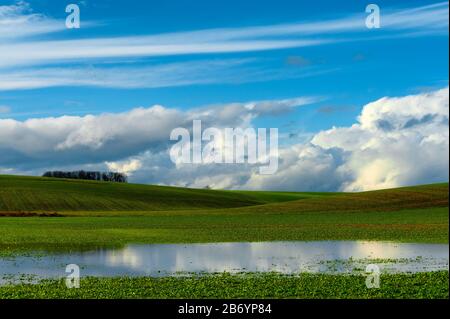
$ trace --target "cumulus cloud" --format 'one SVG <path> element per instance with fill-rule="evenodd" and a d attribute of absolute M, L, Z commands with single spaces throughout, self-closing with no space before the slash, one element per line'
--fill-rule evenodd
<path fill-rule="evenodd" d="M 19 121 L 11 119 L 0 119 L 0 167 L 9 167 L 15 165 L 24 169 L 54 165 L 92 164 L 105 161 L 113 162 L 122 160 L 149 150 L 155 153 L 166 151 L 170 143 L 170 132 L 176 127 L 192 128 L 192 121 L 200 119 L 206 127 L 214 126 L 219 127 L 247 127 L 255 117 L 276 112 L 288 112 L 294 107 L 314 103 L 319 99 L 310 96 L 279 101 L 264 101 L 211 106 L 187 111 L 172 109 L 157 105 L 147 108 L 136 108 L 130 111 L 121 113 L 108 113 L 97 115 L 52 117 Z"/>
<path fill-rule="evenodd" d="M 284 151 L 280 168 L 277 174 L 270 176 L 261 176 L 253 174 L 245 186 L 251 188 L 266 188 L 310 190 L 315 189 L 328 190 L 359 191 L 444 181 L 448 181 L 449 167 L 449 116 L 448 87 L 434 92 L 397 98 L 386 97 L 364 106 L 357 123 L 349 127 L 334 128 L 317 133 L 308 144 L 295 146 Z"/>
<path fill-rule="evenodd" d="M 336 127 L 316 133 L 308 142 L 280 148 L 279 170 L 274 175 L 259 175 L 258 166 L 247 164 L 190 164 L 176 165 L 171 162 L 169 154 L 171 130 L 177 127 L 191 128 L 193 119 L 201 119 L 204 127 L 249 127 L 258 116 L 289 112 L 294 107 L 314 103 L 319 98 L 303 97 L 284 100 L 252 102 L 210 106 L 188 111 L 184 111 L 157 106 L 135 109 L 124 113 L 37 119 L 32 119 L 22 122 L 9 119 L 0 120 L 0 172 L 41 172 L 48 169 L 81 168 L 117 170 L 131 174 L 131 181 L 136 182 L 204 188 L 294 190 L 301 191 L 359 191 L 418 184 L 448 181 L 449 165 L 449 116 L 448 87 L 434 92 L 402 97 L 385 97 L 364 106 L 356 123 L 347 127 Z"/>
<path fill-rule="evenodd" d="M 341 186 L 349 177 L 338 169 L 344 160 L 343 150 L 337 149 L 325 149 L 311 143 L 306 143 L 286 148 L 280 151 L 280 161 L 279 168 L 276 174 L 266 176 L 253 172 L 245 183 L 239 187 L 245 189 L 252 189 L 256 190 L 261 189 L 270 190 L 272 189 L 290 191 L 289 190 L 314 191 L 335 191 L 341 188 Z"/>
<path fill-rule="evenodd" d="M 247 165 L 184 165 L 174 168 L 164 164 L 166 154 L 155 155 L 142 157 L 143 162 L 148 161 L 148 168 L 135 176 L 139 181 L 145 181 L 149 176 L 152 182 L 182 186 L 239 189 L 250 189 L 314 191 L 361 191 L 437 182 L 448 181 L 449 167 L 449 117 L 448 88 L 433 92 L 397 98 L 386 97 L 364 106 L 357 122 L 349 127 L 332 128 L 315 134 L 309 142 L 280 149 L 279 169 L 275 175 L 260 175 L 255 167 Z"/>
<path fill-rule="evenodd" d="M 105 162 L 106 165 L 110 171 L 118 172 L 128 174 L 126 175 L 131 175 L 142 167 L 142 163 L 140 160 L 136 159 L 130 159 L 132 160 L 128 160 L 119 162 Z"/>

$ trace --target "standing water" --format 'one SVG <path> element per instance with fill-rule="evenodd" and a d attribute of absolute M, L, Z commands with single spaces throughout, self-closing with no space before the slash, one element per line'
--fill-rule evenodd
<path fill-rule="evenodd" d="M 449 252 L 449 244 L 421 244 L 359 241 L 331 241 L 303 242 L 251 242 L 192 244 L 132 244 L 120 249 L 100 250 L 78 253 L 31 256 L 19 256 L 11 258 L 0 258 L 0 283 L 5 283 L 23 275 L 29 275 L 39 279 L 44 278 L 60 278 L 67 275 L 65 271 L 68 264 L 76 264 L 80 267 L 82 276 L 165 276 L 190 273 L 245 272 L 278 272 L 288 274 L 294 274 L 303 272 L 326 273 L 349 273 L 364 270 L 367 264 L 377 264 L 383 272 L 416 272 L 442 270 L 448 270 Z"/>

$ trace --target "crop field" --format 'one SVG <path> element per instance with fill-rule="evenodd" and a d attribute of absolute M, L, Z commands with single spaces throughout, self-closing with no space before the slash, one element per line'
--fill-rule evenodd
<path fill-rule="evenodd" d="M 317 193 L 220 191 L 86 181 L 12 176 L 0 176 L 0 257 L 10 257 L 32 253 L 48 253 L 73 252 L 104 248 L 120 248 L 127 244 L 291 241 L 354 240 L 383 241 L 418 243 L 448 243 L 448 183 L 357 193 Z M 444 298 L 448 297 L 448 271 L 408 275 L 386 275 L 384 288 L 375 292 L 362 291 L 361 276 L 322 275 L 293 277 L 273 274 L 233 276 L 220 275 L 197 278 L 82 278 L 83 288 L 75 292 L 65 291 L 60 281 L 46 281 L 36 285 L 21 285 L 0 287 L 0 298 L 35 298 L 66 297 L 87 298 L 95 296 L 107 298 L 119 297 L 168 298 L 198 297 L 249 298 L 333 298 Z M 272 280 L 282 283 L 280 290 L 271 287 Z M 402 282 L 404 288 L 395 288 L 397 282 Z M 416 286 L 422 280 L 424 285 Z"/>
<path fill-rule="evenodd" d="M 361 193 L 301 193 L 194 190 L 166 187 L 24 177 L 1 176 L 0 181 L 0 216 L 0 246 L 2 254 L 40 249 L 47 250 L 62 250 L 85 249 L 123 245 L 127 243 L 168 243 L 297 240 L 385 240 L 407 242 L 429 242 L 448 243 L 448 184 L 440 184 Z"/>
<path fill-rule="evenodd" d="M 207 214 L 184 213 L 179 214 L 152 214 L 148 216 L 134 216 L 112 217 L 21 217 L 4 217 L 0 219 L 0 247 L 3 254 L 40 249 L 47 250 L 74 250 L 118 246 L 128 243 L 183 243 L 206 242 L 253 241 L 298 240 L 383 240 L 407 242 L 425 242 L 444 243 L 448 242 L 448 208 L 428 208 L 422 209 L 382 212 L 360 212 L 340 213 L 330 212 L 287 214 L 273 213 Z"/>
<path fill-rule="evenodd" d="M 38 285 L 28 284 L 16 286 L 0 287 L 0 298 L 116 298 L 150 298 L 154 299 L 167 298 L 173 299 L 234 298 L 298 298 L 302 299 L 323 298 L 363 299 L 372 298 L 410 298 L 449 299 L 449 274 L 445 270 L 440 272 L 408 274 L 382 275 L 380 279 L 383 283 L 379 289 L 366 289 L 364 277 L 356 275 L 323 275 L 303 274 L 299 276 L 291 276 L 275 274 L 241 274 L 237 275 L 223 274 L 187 277 L 173 277 L 153 278 L 149 277 L 131 278 L 90 278 L 82 279 L 79 289 L 67 289 L 63 281 L 53 280 L 45 281 Z"/>
<path fill-rule="evenodd" d="M 249 191 L 224 191 L 168 187 L 158 186 L 101 182 L 13 176 L 0 176 L 0 215 L 20 215 L 46 213 L 54 213 L 58 215 L 70 215 L 76 212 L 83 213 L 103 213 L 109 215 L 113 212 L 123 212 L 119 215 L 135 212 L 195 210 L 200 212 L 204 210 L 227 208 L 241 208 L 231 213 L 242 212 L 294 212 L 298 213 L 309 211 L 360 211 L 364 210 L 381 211 L 397 210 L 409 208 L 448 207 L 448 183 L 428 185 L 359 193 L 321 193 Z"/>

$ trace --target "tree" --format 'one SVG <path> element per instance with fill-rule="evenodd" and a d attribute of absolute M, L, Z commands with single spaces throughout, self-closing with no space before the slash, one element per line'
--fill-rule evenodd
<path fill-rule="evenodd" d="M 61 171 L 49 171 L 44 173 L 42 177 L 55 178 L 77 179 L 86 180 L 91 180 L 102 181 L 123 183 L 127 183 L 128 178 L 125 174 L 116 172 L 109 172 L 87 171 L 82 170 L 80 171 L 65 172 Z"/>

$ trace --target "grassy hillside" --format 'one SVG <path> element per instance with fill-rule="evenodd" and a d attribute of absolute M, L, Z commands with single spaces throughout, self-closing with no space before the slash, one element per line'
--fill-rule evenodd
<path fill-rule="evenodd" d="M 372 191 L 356 193 L 342 193 L 325 195 L 312 196 L 299 200 L 281 203 L 276 203 L 260 206 L 239 208 L 240 211 L 253 212 L 278 212 L 289 213 L 312 212 L 351 212 L 374 211 L 395 211 L 407 209 L 448 207 L 449 203 L 449 183 L 442 183 L 436 184 Z"/>
<path fill-rule="evenodd" d="M 75 250 L 119 246 L 129 243 L 168 243 L 303 240 L 383 240 L 407 242 L 448 242 L 448 184 L 437 184 L 358 193 L 304 193 L 223 191 L 199 190 L 152 186 L 24 177 L 0 176 L 0 255 L 37 250 Z M 73 216 L 69 218 L 54 218 L 14 217 L 21 216 L 46 215 L 56 213 L 60 216 Z"/>
<path fill-rule="evenodd" d="M 406 209 L 441 207 L 448 207 L 448 183 L 357 193 L 312 193 L 278 192 L 222 191 L 130 184 L 109 183 L 103 182 L 12 176 L 0 176 L 0 214 L 9 215 L 31 212 L 55 212 L 64 214 L 72 212 L 102 212 L 102 215 L 117 215 L 113 212 L 139 212 L 164 211 L 195 211 L 207 213 L 212 209 L 217 213 L 225 210 L 236 213 L 289 213 L 339 211 L 388 211 Z"/>
<path fill-rule="evenodd" d="M 239 207 L 264 204 L 272 202 L 292 200 L 304 197 L 308 194 L 265 192 L 232 192 L 157 186 L 113 183 L 90 181 L 14 176 L 0 176 L 0 213 L 15 212 L 53 212 L 76 211 L 131 211 L 182 210 Z"/>

